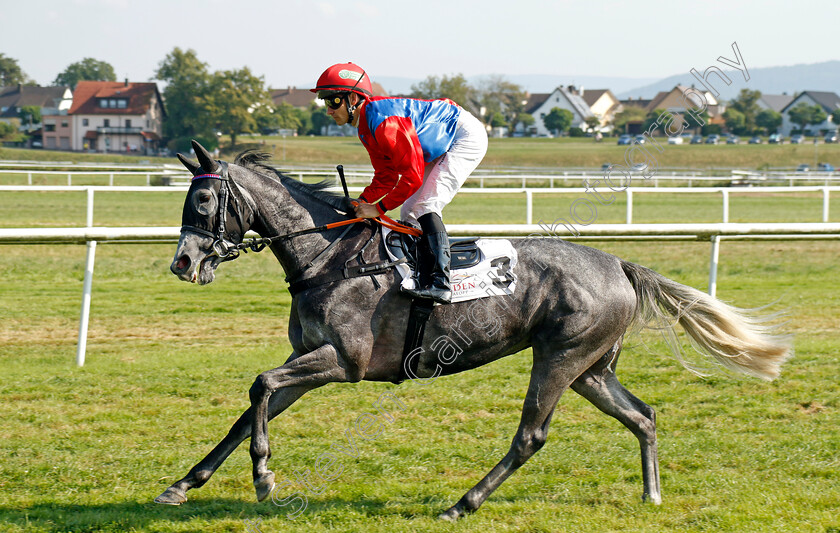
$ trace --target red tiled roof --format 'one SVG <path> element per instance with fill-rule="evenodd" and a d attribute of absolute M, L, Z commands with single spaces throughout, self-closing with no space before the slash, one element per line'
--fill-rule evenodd
<path fill-rule="evenodd" d="M 81 81 L 77 84 L 73 97 L 73 104 L 68 114 L 97 114 L 144 115 L 148 110 L 153 98 L 157 96 L 157 87 L 155 83 L 145 83 L 97 81 Z M 103 98 L 118 98 L 127 100 L 126 108 L 101 108 L 99 101 Z"/>
<path fill-rule="evenodd" d="M 84 136 L 85 139 L 95 139 L 99 136 L 97 130 L 87 130 Z"/>
<path fill-rule="evenodd" d="M 145 131 L 141 131 L 141 135 L 143 136 L 145 140 L 150 141 L 159 141 L 160 139 L 159 135 L 157 133 L 153 132 Z"/>

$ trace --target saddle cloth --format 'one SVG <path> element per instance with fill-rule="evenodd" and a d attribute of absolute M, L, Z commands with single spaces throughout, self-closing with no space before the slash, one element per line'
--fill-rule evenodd
<path fill-rule="evenodd" d="M 513 269 L 517 264 L 517 252 L 508 239 L 450 238 L 451 261 L 450 266 L 450 278 L 452 286 L 452 303 L 467 301 L 492 296 L 512 295 L 515 291 L 517 279 Z M 406 257 L 409 261 L 396 266 L 402 278 L 401 287 L 409 289 L 415 287 L 416 251 L 418 238 L 383 228 L 383 236 L 387 253 L 392 261 Z"/>

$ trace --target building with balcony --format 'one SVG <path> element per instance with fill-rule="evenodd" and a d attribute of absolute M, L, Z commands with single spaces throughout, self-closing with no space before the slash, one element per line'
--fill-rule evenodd
<path fill-rule="evenodd" d="M 161 146 L 162 128 L 165 112 L 161 95 L 155 83 L 136 83 L 127 81 L 121 82 L 93 81 L 80 81 L 75 89 L 72 107 L 69 112 L 71 135 L 70 149 L 74 150 L 151 154 L 157 153 Z"/>

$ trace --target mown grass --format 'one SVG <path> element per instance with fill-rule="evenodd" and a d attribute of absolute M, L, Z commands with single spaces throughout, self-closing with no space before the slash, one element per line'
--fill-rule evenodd
<path fill-rule="evenodd" d="M 806 163 L 814 167 L 819 162 L 827 162 L 840 169 L 840 144 L 820 144 L 815 148 L 813 144 L 757 145 L 666 145 L 664 139 L 660 139 L 662 150 L 649 148 L 660 167 L 690 168 L 701 170 L 733 168 L 758 169 L 781 167 L 791 168 Z M 491 169 L 495 167 L 582 167 L 598 169 L 605 163 L 623 163 L 628 146 L 617 146 L 615 138 L 609 138 L 598 144 L 587 138 L 493 138 L 479 169 Z M 245 138 L 236 146 L 223 145 L 222 156 L 230 158 L 243 149 L 255 148 L 272 154 L 274 163 L 280 166 L 319 164 L 369 165 L 369 155 L 356 137 L 297 137 L 255 136 Z M 29 150 L 0 148 L 0 159 L 27 160 L 134 162 L 147 161 L 176 163 L 176 159 L 115 155 L 84 154 L 43 150 Z"/>
<path fill-rule="evenodd" d="M 13 192 L 7 191 L 0 194 L 0 227 L 61 227 L 84 226 L 86 219 L 86 192 L 80 191 Z M 98 191 L 94 197 L 94 226 L 179 226 L 184 195 L 179 191 L 133 193 Z M 822 194 L 818 192 L 794 193 L 739 193 L 733 190 L 730 194 L 729 221 L 734 222 L 822 222 Z M 716 223 L 722 221 L 723 212 L 721 195 L 716 194 L 694 193 L 649 193 L 637 191 L 633 197 L 633 223 Z M 469 224 L 526 223 L 526 199 L 524 194 L 500 194 L 462 193 L 444 210 L 444 222 L 451 224 Z M 533 222 L 550 223 L 559 218 L 571 220 L 569 212 L 572 204 L 581 194 L 577 193 L 560 194 L 536 192 L 533 197 Z M 626 194 L 616 193 L 612 205 L 598 205 L 593 223 L 622 223 L 626 221 Z M 829 221 L 840 221 L 840 209 L 835 208 L 829 211 Z M 399 209 L 391 214 L 399 217 Z"/>
<path fill-rule="evenodd" d="M 631 433 L 572 393 L 560 399 L 547 446 L 508 480 L 477 513 L 454 525 L 438 522 L 435 515 L 455 502 L 503 456 L 516 429 L 528 379 L 530 353 L 526 351 L 471 372 L 438 380 L 430 386 L 377 384 L 333 385 L 311 392 L 270 425 L 273 455 L 269 465 L 283 480 L 309 468 L 387 390 L 406 405 L 373 441 L 360 441 L 358 459 L 342 458 L 344 473 L 318 494 L 307 492 L 308 508 L 294 521 L 285 516 L 290 509 L 254 501 L 247 445 L 236 451 L 206 486 L 190 493 L 190 502 L 179 508 L 157 506 L 150 501 L 213 448 L 248 404 L 247 392 L 257 373 L 281 364 L 290 351 L 286 337 L 290 298 L 279 266 L 269 254 L 250 254 L 221 267 L 215 283 L 201 288 L 180 282 L 167 271 L 175 245 L 103 245 L 98 247 L 86 367 L 76 368 L 74 358 L 84 261 L 84 246 L 0 246 L 0 412 L 5 424 L 0 440 L 0 530 L 12 532 L 209 532 L 246 531 L 245 520 L 259 520 L 263 532 L 360 531 L 380 532 L 729 531 L 836 531 L 840 526 L 840 453 L 837 376 L 840 371 L 836 266 L 837 244 L 829 242 L 727 242 L 722 246 L 718 296 L 739 306 L 787 310 L 797 352 L 778 381 L 767 383 L 721 375 L 701 379 L 678 366 L 654 332 L 628 337 L 618 375 L 631 391 L 657 409 L 664 504 L 657 507 L 642 504 L 638 446 Z M 707 243 L 602 243 L 597 246 L 702 290 L 707 283 Z M 96 225 L 179 225 L 182 196 L 178 193 L 96 193 Z M 85 217 L 83 193 L 4 193 L 0 198 L 4 227 L 82 225 Z M 665 197 L 658 195 L 635 195 L 636 222 L 718 221 L 721 199 L 703 195 Z M 819 196 L 732 198 L 731 219 L 818 221 Z M 464 194 L 446 211 L 447 222 L 518 222 L 524 220 L 524 199 Z M 563 217 L 573 196 L 536 196 L 534 220 Z M 625 208 L 620 203 L 599 213 L 599 222 L 622 222 Z"/>
<path fill-rule="evenodd" d="M 202 288 L 179 282 L 166 271 L 174 247 L 165 245 L 101 246 L 98 251 L 87 366 L 75 368 L 73 358 L 84 257 L 83 247 L 6 246 L 0 260 L 0 342 L 4 379 L 0 385 L 5 430 L 0 445 L 4 459 L 0 468 L 0 518 L 6 531 L 48 532 L 109 531 L 245 531 L 245 520 L 262 519 L 261 531 L 826 531 L 839 525 L 835 509 L 840 496 L 837 428 L 838 314 L 834 268 L 837 246 L 827 243 L 726 243 L 718 295 L 743 307 L 768 304 L 788 309 L 798 353 L 774 384 L 722 376 L 696 378 L 667 356 L 656 334 L 630 337 L 618 370 L 625 385 L 658 410 L 664 504 L 657 508 L 640 503 L 641 480 L 637 444 L 629 432 L 572 393 L 561 399 L 547 446 L 497 491 L 479 512 L 452 526 L 434 518 L 486 473 L 506 451 L 516 427 L 528 379 L 528 351 L 465 374 L 439 380 L 430 386 L 370 384 L 328 386 L 311 393 L 272 423 L 273 468 L 284 480 L 309 467 L 386 391 L 392 391 L 406 406 L 374 441 L 360 441 L 360 458 L 343 460 L 345 472 L 319 495 L 308 493 L 308 509 L 294 521 L 284 517 L 290 509 L 253 501 L 247 447 L 239 449 L 204 488 L 192 492 L 188 504 L 179 508 L 160 507 L 149 502 L 212 448 L 247 404 L 247 390 L 257 373 L 281 363 L 290 350 L 285 338 L 289 300 L 279 267 L 268 254 L 248 256 L 222 267 L 217 282 Z M 602 247 L 699 288 L 706 277 L 707 247 L 702 244 L 612 244 Z"/>

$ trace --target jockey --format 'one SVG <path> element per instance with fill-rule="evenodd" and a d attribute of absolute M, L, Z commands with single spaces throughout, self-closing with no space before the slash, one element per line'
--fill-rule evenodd
<path fill-rule="evenodd" d="M 449 276 L 450 253 L 448 237 L 440 212 L 451 200 L 485 155 L 488 144 L 486 129 L 482 123 L 467 111 L 448 99 L 430 100 L 373 96 L 371 82 L 363 69 L 352 63 L 335 64 L 325 70 L 312 91 L 325 101 L 328 115 L 339 125 L 348 124 L 358 129 L 358 135 L 368 152 L 375 172 L 372 182 L 361 194 L 355 213 L 358 217 L 375 218 L 401 205 L 400 219 L 420 226 L 423 232 L 418 268 L 431 279 L 431 285 L 405 291 L 413 296 L 447 304 L 451 299 L 451 286 Z"/>

